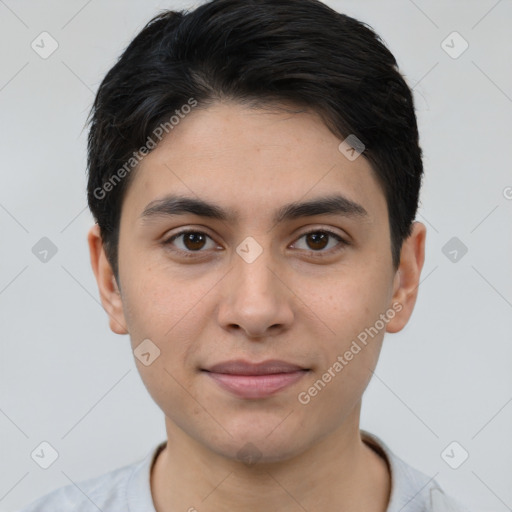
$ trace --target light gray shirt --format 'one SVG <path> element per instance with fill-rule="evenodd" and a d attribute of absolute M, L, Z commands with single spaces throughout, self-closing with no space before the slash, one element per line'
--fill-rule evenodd
<path fill-rule="evenodd" d="M 141 460 L 96 477 L 60 488 L 34 501 L 19 512 L 140 512 L 156 512 L 152 498 L 150 483 L 151 468 L 159 453 L 165 446 L 167 442 L 162 442 Z M 362 440 L 387 460 L 391 476 L 391 490 L 390 501 L 386 512 L 469 512 L 462 504 L 447 496 L 434 479 L 415 469 L 398 457 L 377 437 L 361 430 Z"/>

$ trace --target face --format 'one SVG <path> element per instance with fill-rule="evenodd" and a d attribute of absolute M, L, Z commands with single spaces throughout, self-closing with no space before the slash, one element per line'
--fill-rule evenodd
<path fill-rule="evenodd" d="M 129 332 L 133 351 L 146 354 L 136 363 L 147 389 L 166 416 L 167 432 L 179 434 L 218 454 L 235 459 L 252 449 L 263 460 L 283 460 L 305 451 L 321 439 L 357 422 L 359 403 L 378 359 L 384 332 L 402 329 L 412 310 L 422 257 L 421 241 L 404 245 L 402 276 L 393 269 L 386 199 L 367 160 L 363 156 L 350 161 L 338 148 L 340 142 L 315 114 L 249 109 L 230 102 L 191 112 L 140 164 L 127 191 L 122 207 L 119 242 L 119 294 L 106 283 L 113 278 L 103 252 L 90 234 L 91 255 L 103 300 L 115 332 Z"/>

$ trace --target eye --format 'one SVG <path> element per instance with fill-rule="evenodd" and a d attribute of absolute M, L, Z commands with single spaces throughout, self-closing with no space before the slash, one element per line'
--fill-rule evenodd
<path fill-rule="evenodd" d="M 316 253 L 320 252 L 319 257 L 325 253 L 336 253 L 348 244 L 341 236 L 329 230 L 322 229 L 318 229 L 313 231 L 310 231 L 301 235 L 298 240 L 305 239 L 307 247 L 303 248 L 304 250 Z M 333 240 L 338 243 L 331 244 L 331 248 L 327 250 L 324 250 Z M 297 242 L 293 245 L 296 246 Z"/>
<path fill-rule="evenodd" d="M 170 247 L 175 251 L 183 253 L 183 255 L 187 257 L 195 255 L 192 253 L 205 252 L 200 250 L 206 247 L 208 249 L 207 243 L 208 239 L 214 244 L 208 248 L 213 249 L 216 245 L 210 236 L 203 232 L 192 230 L 184 230 L 172 236 L 162 243 L 166 246 L 178 245 L 178 248 Z M 181 238 L 182 240 L 180 244 L 174 244 L 174 240 L 178 240 Z"/>

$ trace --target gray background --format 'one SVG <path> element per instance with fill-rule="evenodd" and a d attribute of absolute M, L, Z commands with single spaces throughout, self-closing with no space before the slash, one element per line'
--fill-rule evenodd
<path fill-rule="evenodd" d="M 0 43 L 3 51 L 0 72 L 1 139 L 2 151 L 0 202 L 0 312 L 2 329 L 0 367 L 0 511 L 13 510 L 55 488 L 95 476 L 140 459 L 165 437 L 163 416 L 143 386 L 136 369 L 128 338 L 112 334 L 99 300 L 86 245 L 86 231 L 92 223 L 85 201 L 85 119 L 100 81 L 129 42 L 157 10 L 195 5 L 170 1 L 31 1 L 0 0 Z M 512 1 L 364 1 L 327 1 L 334 8 L 370 24 L 390 47 L 415 94 L 426 175 L 418 219 L 427 225 L 427 254 L 416 308 L 408 326 L 399 334 L 387 335 L 376 374 L 365 395 L 361 426 L 383 438 L 397 454 L 432 477 L 475 511 L 501 512 L 512 508 L 512 347 L 511 340 L 512 314 L 512 176 L 510 163 L 512 98 Z M 29 455 L 45 440 L 58 450 L 58 460 L 45 471 Z M 45 60 L 30 46 L 43 30 L 49 32 L 60 47 Z M 49 237 L 58 253 L 42 263 L 31 250 L 42 237 Z M 469 250 L 454 262 L 442 250 L 453 236 Z M 466 449 L 470 458 L 453 470 L 440 455 L 453 440 L 461 446 L 448 451 L 453 466 Z M 470 46 L 456 58 L 448 55 L 461 52 L 463 41 L 452 37 L 441 43 L 456 30 Z"/>

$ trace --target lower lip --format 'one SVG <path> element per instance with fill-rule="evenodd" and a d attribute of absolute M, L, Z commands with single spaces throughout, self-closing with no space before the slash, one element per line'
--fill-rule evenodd
<path fill-rule="evenodd" d="M 268 397 L 290 386 L 300 380 L 307 372 L 306 369 L 287 373 L 259 375 L 237 375 L 206 372 L 208 376 L 214 380 L 219 386 L 240 398 L 251 399 L 256 399 Z"/>

